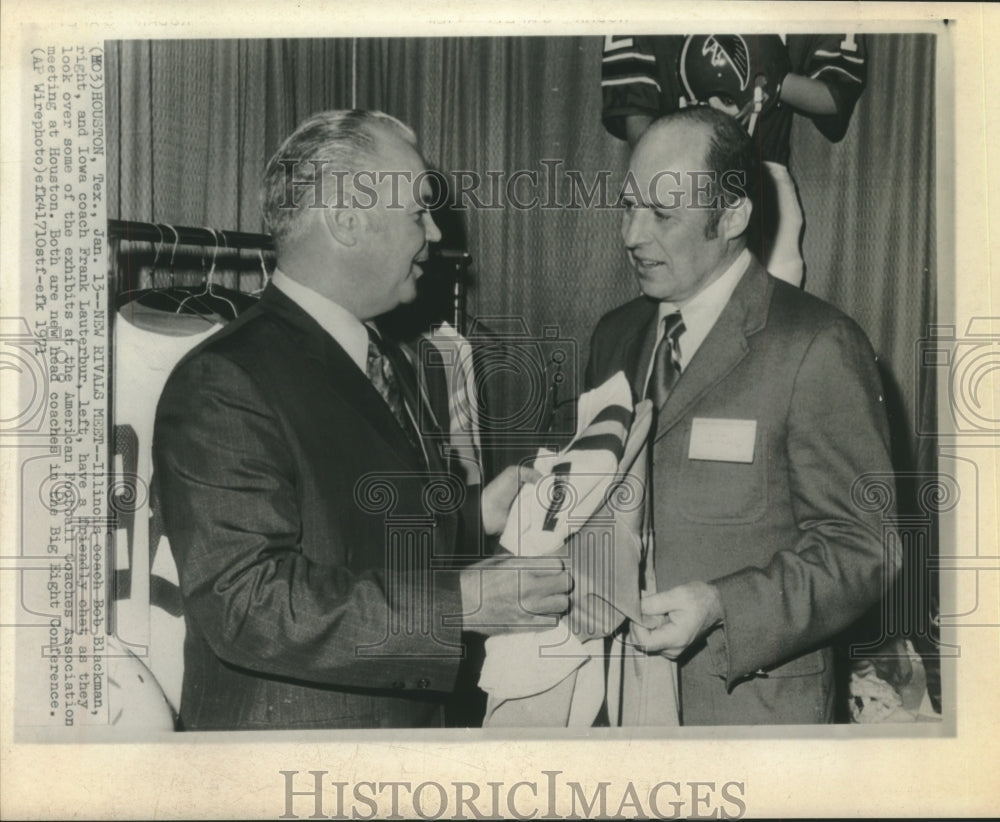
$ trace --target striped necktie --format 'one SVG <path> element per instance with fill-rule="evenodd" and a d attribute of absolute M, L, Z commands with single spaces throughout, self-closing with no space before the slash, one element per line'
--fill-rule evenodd
<path fill-rule="evenodd" d="M 366 326 L 369 337 L 366 372 L 373 385 L 386 404 L 403 431 L 411 445 L 417 453 L 423 454 L 423 448 L 414 422 L 406 406 L 404 396 L 401 390 L 398 376 L 390 358 L 386 353 L 386 344 L 372 328 Z"/>
<path fill-rule="evenodd" d="M 662 336 L 654 353 L 654 364 L 646 392 L 646 398 L 652 399 L 655 409 L 660 410 L 681 373 L 679 340 L 685 329 L 679 310 L 664 317 L 662 321 L 664 327 Z"/>

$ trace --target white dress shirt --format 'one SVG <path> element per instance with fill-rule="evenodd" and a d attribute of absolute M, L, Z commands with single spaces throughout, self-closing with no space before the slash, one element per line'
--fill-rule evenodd
<path fill-rule="evenodd" d="M 367 328 L 360 320 L 340 305 L 288 276 L 276 268 L 271 278 L 271 283 L 311 316 L 345 351 L 362 372 L 367 374 L 367 363 L 369 340 Z"/>
<path fill-rule="evenodd" d="M 685 331 L 678 339 L 679 361 L 681 372 L 685 370 L 698 349 L 718 319 L 751 261 L 750 251 L 744 249 L 727 270 L 716 280 L 682 304 L 664 301 L 660 303 L 658 313 L 658 329 L 653 349 L 654 353 L 663 335 L 663 318 L 680 310 Z M 655 359 L 655 355 L 650 361 L 644 385 L 648 385 Z"/>
<path fill-rule="evenodd" d="M 276 268 L 270 280 L 275 286 L 316 320 L 323 329 L 332 336 L 364 374 L 368 377 L 369 328 L 344 307 L 296 281 Z M 421 435 L 417 414 L 403 395 L 402 400 L 403 410 L 408 416 L 424 458 L 425 466 L 429 461 L 427 448 Z M 424 402 L 432 420 L 434 414 L 429 403 L 425 398 Z M 424 396 L 423 386 L 419 386 L 420 396 Z M 371 328 L 377 335 L 378 329 Z"/>

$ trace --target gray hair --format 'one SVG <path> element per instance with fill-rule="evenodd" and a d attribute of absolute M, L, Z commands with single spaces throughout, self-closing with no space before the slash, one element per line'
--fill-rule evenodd
<path fill-rule="evenodd" d="M 266 226 L 278 246 L 295 237 L 304 222 L 300 219 L 308 206 L 320 205 L 315 202 L 318 191 L 326 204 L 346 196 L 347 192 L 337 190 L 325 191 L 325 184 L 338 179 L 348 186 L 350 176 L 373 163 L 377 137 L 374 127 L 383 126 L 395 130 L 404 140 L 416 147 L 417 139 L 412 129 L 396 118 L 379 111 L 357 110 L 331 110 L 315 114 L 303 121 L 278 149 L 268 163 L 264 174 L 261 195 L 261 205 Z"/>

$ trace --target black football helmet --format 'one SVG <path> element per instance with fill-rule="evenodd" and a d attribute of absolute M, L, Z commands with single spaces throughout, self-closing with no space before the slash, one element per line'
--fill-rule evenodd
<path fill-rule="evenodd" d="M 708 104 L 727 110 L 743 122 L 752 135 L 758 118 L 778 104 L 781 85 L 790 70 L 788 54 L 784 43 L 778 35 L 690 35 L 685 40 L 679 60 L 679 72 L 689 104 Z"/>

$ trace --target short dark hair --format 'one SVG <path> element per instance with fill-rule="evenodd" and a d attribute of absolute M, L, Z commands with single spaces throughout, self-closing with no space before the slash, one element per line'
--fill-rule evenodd
<path fill-rule="evenodd" d="M 725 207 L 733 205 L 735 201 L 733 189 L 738 187 L 756 210 L 758 204 L 762 172 L 758 148 L 744 127 L 733 116 L 707 105 L 698 105 L 683 108 L 659 118 L 650 126 L 650 130 L 670 124 L 688 123 L 705 127 L 709 134 L 709 141 L 704 160 L 704 170 L 712 173 L 709 191 L 712 201 L 720 204 L 710 213 L 706 231 L 714 233 Z M 728 186 L 721 185 L 723 180 L 730 181 Z"/>

